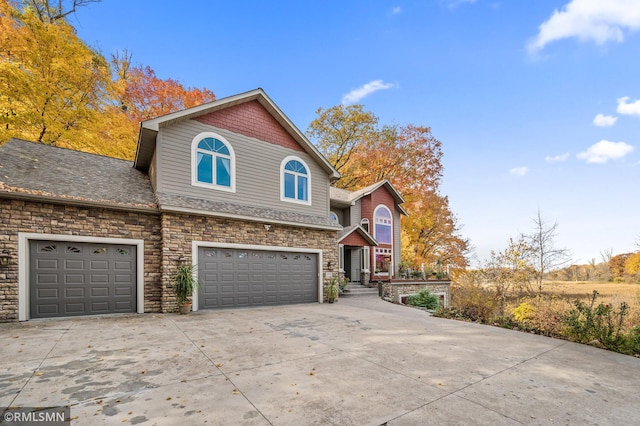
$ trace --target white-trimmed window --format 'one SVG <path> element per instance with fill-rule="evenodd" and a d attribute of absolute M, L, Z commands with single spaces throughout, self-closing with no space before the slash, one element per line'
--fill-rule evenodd
<path fill-rule="evenodd" d="M 362 272 L 369 273 L 370 271 L 370 247 L 364 246 L 366 247 L 363 247 L 362 256 L 361 263 L 362 261 L 361 268 Z"/>
<path fill-rule="evenodd" d="M 384 276 L 392 274 L 393 264 L 392 253 L 392 249 L 386 248 L 380 248 L 376 247 L 375 250 L 375 275 L 382 275 Z"/>
<path fill-rule="evenodd" d="M 380 205 L 376 207 L 374 214 L 374 237 L 379 243 L 384 244 L 392 244 L 393 238 L 393 232 L 392 225 L 393 221 L 391 212 L 385 205 Z"/>
<path fill-rule="evenodd" d="M 368 218 L 363 218 L 360 224 L 363 229 L 368 233 L 370 233 L 370 223 Z"/>
<path fill-rule="evenodd" d="M 227 191 L 231 192 L 235 192 L 235 155 L 231 144 L 223 137 L 217 134 L 210 132 L 205 132 L 198 135 L 193 139 L 191 147 L 192 153 L 191 167 L 192 185 L 197 186 Z"/>
<path fill-rule="evenodd" d="M 335 224 L 339 224 L 340 223 L 338 214 L 336 212 L 332 211 L 330 211 L 329 216 L 330 221 Z"/>
<path fill-rule="evenodd" d="M 282 161 L 281 166 L 281 200 L 290 202 L 311 205 L 311 181 L 310 170 L 306 163 L 300 158 L 293 156 L 289 156 Z"/>
<path fill-rule="evenodd" d="M 345 254 L 344 245 L 340 244 L 339 247 L 339 270 L 340 272 L 344 272 L 344 256 Z"/>

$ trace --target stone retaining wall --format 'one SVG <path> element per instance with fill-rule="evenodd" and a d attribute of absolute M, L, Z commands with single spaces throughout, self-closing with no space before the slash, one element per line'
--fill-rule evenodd
<path fill-rule="evenodd" d="M 401 303 L 401 297 L 409 295 L 417 294 L 423 289 L 427 289 L 430 293 L 435 294 L 440 296 L 444 307 L 450 307 L 450 281 L 438 280 L 440 281 L 399 281 L 383 282 L 383 297 L 388 299 L 395 303 Z"/>

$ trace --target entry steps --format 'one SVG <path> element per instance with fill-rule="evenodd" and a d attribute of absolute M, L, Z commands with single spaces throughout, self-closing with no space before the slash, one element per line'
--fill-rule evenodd
<path fill-rule="evenodd" d="M 366 296 L 374 295 L 377 296 L 378 294 L 378 288 L 372 288 L 362 285 L 358 283 L 353 283 L 351 282 L 346 285 L 344 292 L 340 297 Z"/>

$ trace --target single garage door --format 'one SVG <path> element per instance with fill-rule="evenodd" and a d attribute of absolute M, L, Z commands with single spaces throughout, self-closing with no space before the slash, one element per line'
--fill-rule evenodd
<path fill-rule="evenodd" d="M 52 241 L 37 241 L 31 240 L 30 245 L 30 318 L 40 318 L 136 312 L 136 246 Z"/>
<path fill-rule="evenodd" d="M 275 305 L 311 302 L 318 302 L 318 254 L 306 253 L 199 247 L 198 256 L 198 275 L 201 283 L 198 292 L 198 308 L 203 309 Z"/>

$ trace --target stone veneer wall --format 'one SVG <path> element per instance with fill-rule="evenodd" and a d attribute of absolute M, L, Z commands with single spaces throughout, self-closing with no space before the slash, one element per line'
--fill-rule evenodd
<path fill-rule="evenodd" d="M 418 294 L 422 289 L 426 289 L 433 293 L 438 293 L 445 294 L 444 303 L 444 307 L 449 307 L 450 303 L 450 281 L 408 281 L 404 282 L 400 281 L 391 282 L 383 282 L 383 297 L 390 299 L 393 303 L 399 303 L 401 294 L 402 295 Z"/>
<path fill-rule="evenodd" d="M 12 257 L 9 267 L 0 269 L 0 322 L 13 321 L 18 319 L 18 232 L 97 237 L 140 239 L 144 240 L 144 300 L 145 312 L 161 312 L 162 287 L 160 281 L 160 255 L 161 245 L 160 218 L 157 213 L 148 213 L 114 210 L 102 208 L 83 207 L 17 200 L 0 199 L 0 251 L 8 250 Z"/>
<path fill-rule="evenodd" d="M 254 245 L 321 249 L 323 253 L 323 264 L 322 277 L 328 272 L 338 275 L 338 258 L 337 231 L 312 229 L 278 224 L 270 224 L 270 229 L 266 231 L 264 224 L 269 222 L 255 222 L 186 214 L 163 212 L 161 219 L 162 227 L 162 281 L 163 285 L 162 298 L 162 312 L 175 312 L 177 307 L 172 289 L 172 277 L 179 263 L 178 258 L 182 255 L 187 263 L 192 262 L 192 241 L 197 241 Z M 326 268 L 329 261 L 334 265 L 331 269 Z"/>

